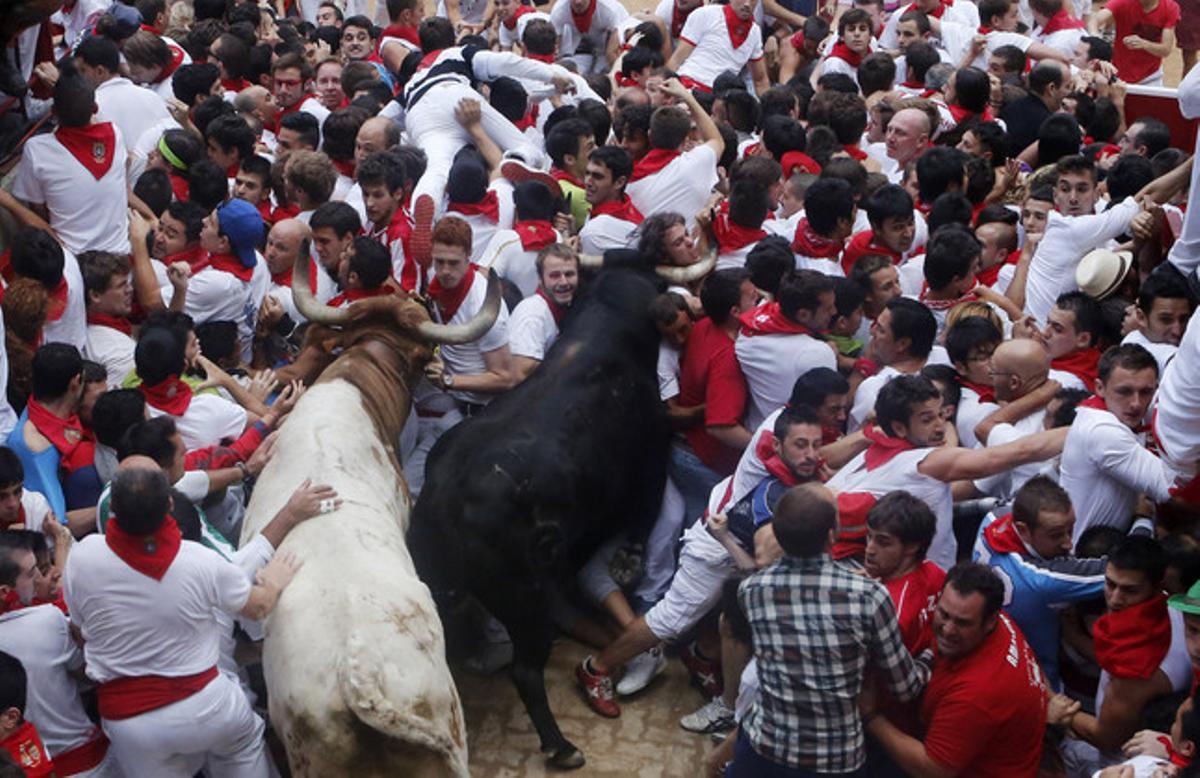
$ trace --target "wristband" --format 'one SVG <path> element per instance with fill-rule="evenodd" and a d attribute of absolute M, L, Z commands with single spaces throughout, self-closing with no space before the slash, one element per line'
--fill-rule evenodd
<path fill-rule="evenodd" d="M 879 372 L 880 368 L 879 364 L 873 360 L 865 357 L 859 357 L 853 364 L 852 370 L 861 373 L 865 378 L 869 378 Z"/>

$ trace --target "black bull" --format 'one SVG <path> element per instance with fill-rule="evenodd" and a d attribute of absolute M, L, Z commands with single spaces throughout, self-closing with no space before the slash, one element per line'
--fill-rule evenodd
<path fill-rule="evenodd" d="M 658 290 L 652 274 L 633 269 L 604 269 L 588 286 L 564 322 L 564 330 L 536 372 L 516 389 L 495 400 L 484 413 L 451 429 L 432 450 L 427 464 L 425 484 L 413 513 L 409 542 L 419 575 L 434 590 L 472 593 L 508 629 L 513 645 L 512 677 L 545 751 L 559 767 L 582 766 L 584 757 L 562 734 L 547 701 L 543 674 L 554 636 L 549 600 L 560 581 L 576 572 L 603 542 L 623 532 L 643 540 L 658 513 L 664 481 L 670 430 L 659 396 L 656 373 L 659 336 L 647 310 Z"/>

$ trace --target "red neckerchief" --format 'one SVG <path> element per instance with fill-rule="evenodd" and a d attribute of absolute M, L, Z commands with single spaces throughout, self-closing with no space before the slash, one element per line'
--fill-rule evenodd
<path fill-rule="evenodd" d="M 0 742 L 0 747 L 7 751 L 14 761 L 28 778 L 40 778 L 55 774 L 55 767 L 34 725 L 26 719 L 14 732 Z"/>
<path fill-rule="evenodd" d="M 585 188 L 583 182 L 569 172 L 552 166 L 550 172 L 551 176 L 557 181 L 565 181 L 581 189 Z"/>
<path fill-rule="evenodd" d="M 511 31 L 515 30 L 517 22 L 521 16 L 535 12 L 531 6 L 520 4 L 513 12 L 510 17 L 502 22 L 505 28 Z"/>
<path fill-rule="evenodd" d="M 556 60 L 554 53 L 546 54 L 526 53 L 525 58 L 535 61 L 542 62 L 548 64 L 554 64 Z"/>
<path fill-rule="evenodd" d="M 678 6 L 678 0 L 672 3 L 672 13 L 670 25 L 670 34 L 673 40 L 679 38 L 685 23 L 688 17 L 695 8 L 690 9 L 686 13 L 682 13 Z"/>
<path fill-rule="evenodd" d="M 132 337 L 132 324 L 127 317 L 119 317 L 97 312 L 89 312 L 87 315 L 87 324 L 110 328 L 123 333 L 128 336 Z"/>
<path fill-rule="evenodd" d="M 1062 30 L 1083 29 L 1087 26 L 1083 22 L 1069 15 L 1065 9 L 1059 11 L 1047 21 L 1041 31 L 1041 35 L 1046 36 Z"/>
<path fill-rule="evenodd" d="M 886 256 L 892 261 L 893 265 L 899 265 L 903 255 L 885 246 L 875 242 L 875 234 L 872 229 L 855 234 L 848 242 L 842 255 L 842 268 L 848 276 L 854 264 L 860 257 L 870 254 L 878 254 Z"/>
<path fill-rule="evenodd" d="M 256 207 L 261 217 L 266 225 L 273 225 L 274 223 L 272 206 L 269 198 L 264 198 L 257 203 Z"/>
<path fill-rule="evenodd" d="M 644 221 L 644 217 L 633 204 L 630 198 L 622 193 L 620 200 L 609 200 L 595 206 L 591 210 L 590 219 L 603 215 L 608 215 L 618 219 L 636 224 L 640 224 Z"/>
<path fill-rule="evenodd" d="M 169 415 L 177 417 L 183 416 L 190 405 L 193 393 L 191 387 L 176 375 L 172 375 L 161 382 L 152 386 L 144 382 L 138 387 L 148 405 Z"/>
<path fill-rule="evenodd" d="M 816 233 L 806 217 L 801 219 L 797 226 L 792 245 L 793 252 L 802 256 L 827 259 L 835 261 L 844 248 L 844 242 L 834 240 Z"/>
<path fill-rule="evenodd" d="M 517 128 L 523 132 L 530 127 L 535 127 L 539 114 L 539 108 L 538 104 L 533 104 L 523 118 L 513 123 Z"/>
<path fill-rule="evenodd" d="M 436 303 L 442 318 L 442 323 L 449 323 L 465 299 L 476 277 L 476 265 L 471 264 L 466 275 L 456 287 L 447 290 L 442 288 L 439 279 L 435 276 L 428 286 L 428 294 Z"/>
<path fill-rule="evenodd" d="M 916 91 L 923 92 L 926 88 L 924 82 L 919 82 L 910 80 L 906 80 L 898 86 Z"/>
<path fill-rule="evenodd" d="M 393 24 L 384 28 L 380 40 L 384 38 L 395 38 L 407 41 L 420 49 L 420 42 L 416 27 L 414 26 L 397 25 Z"/>
<path fill-rule="evenodd" d="M 108 122 L 102 122 L 80 127 L 60 127 L 55 131 L 54 136 L 72 156 L 80 162 L 96 180 L 101 179 L 111 167 L 115 158 L 115 134 L 112 124 Z"/>
<path fill-rule="evenodd" d="M 53 322 L 59 321 L 65 313 L 67 307 L 69 288 L 65 278 L 62 278 L 54 288 L 47 290 L 49 296 L 47 314 L 47 322 Z"/>
<path fill-rule="evenodd" d="M 912 443 L 905 439 L 886 435 L 876 425 L 872 424 L 862 429 L 864 436 L 872 442 L 865 452 L 865 464 L 868 471 L 873 470 L 885 464 L 899 454 L 916 448 Z"/>
<path fill-rule="evenodd" d="M 760 228 L 753 228 L 733 223 L 727 213 L 721 213 L 713 220 L 711 226 L 714 238 L 721 254 L 737 251 L 749 245 L 754 244 L 766 237 L 767 233 Z"/>
<path fill-rule="evenodd" d="M 346 161 L 333 159 L 331 157 L 331 161 L 334 167 L 338 172 L 347 177 L 353 179 L 356 165 L 353 160 Z"/>
<path fill-rule="evenodd" d="M 70 473 L 94 463 L 94 444 L 90 432 L 83 427 L 82 423 L 76 414 L 63 418 L 54 414 L 34 398 L 29 398 L 27 405 L 28 419 L 39 433 L 48 439 L 59 453 L 62 466 Z"/>
<path fill-rule="evenodd" d="M 576 13 L 573 7 L 570 9 L 572 18 L 574 25 L 579 32 L 585 34 L 589 32 L 597 6 L 597 0 L 591 0 L 588 6 L 583 13 Z"/>
<path fill-rule="evenodd" d="M 20 610 L 30 606 L 23 604 L 15 589 L 9 589 L 0 600 L 0 613 L 7 613 L 13 611 Z"/>
<path fill-rule="evenodd" d="M 984 25 L 980 25 L 977 29 L 978 34 L 985 36 L 994 31 L 993 28 Z"/>
<path fill-rule="evenodd" d="M 954 103 L 948 103 L 947 107 L 957 125 L 976 116 L 980 116 L 982 121 L 991 121 L 992 117 L 987 109 L 981 114 L 978 114 Z"/>
<path fill-rule="evenodd" d="M 281 121 L 283 117 L 300 111 L 302 105 L 308 100 L 315 97 L 312 93 L 305 92 L 291 105 L 279 110 L 271 127 L 268 128 L 278 135 L 281 127 Z"/>
<path fill-rule="evenodd" d="M 682 153 L 678 150 L 658 149 L 652 149 L 634 164 L 632 173 L 629 180 L 634 182 L 660 171 L 672 162 Z"/>
<path fill-rule="evenodd" d="M 552 295 L 548 293 L 539 285 L 535 293 L 544 300 L 551 313 L 556 325 L 561 325 L 561 321 L 567 310 L 567 306 L 562 305 L 555 301 Z"/>
<path fill-rule="evenodd" d="M 163 31 L 156 27 L 148 24 L 143 23 L 140 27 L 141 30 L 147 31 L 159 36 L 163 35 Z M 64 4 L 64 10 L 68 7 Z M 71 3 L 72 8 L 75 3 Z"/>
<path fill-rule="evenodd" d="M 997 553 L 1005 554 L 1009 553 L 1028 554 L 1028 549 L 1016 530 L 1011 511 L 1010 513 L 993 521 L 984 531 L 984 537 L 989 547 Z"/>
<path fill-rule="evenodd" d="M 183 202 L 189 200 L 189 183 L 182 173 L 174 171 L 169 174 L 169 179 L 174 197 L 178 201 Z"/>
<path fill-rule="evenodd" d="M 842 147 L 845 152 L 852 158 L 859 161 L 862 161 L 867 159 L 869 155 L 856 144 L 844 144 Z"/>
<path fill-rule="evenodd" d="M 617 72 L 614 77 L 618 87 L 633 87 L 640 86 L 639 82 L 634 78 L 626 75 L 620 72 Z"/>
<path fill-rule="evenodd" d="M 293 266 L 289 265 L 285 270 L 271 275 L 272 281 L 276 285 L 290 289 L 292 285 L 294 270 Z M 324 272 L 318 269 L 316 261 L 310 257 L 309 262 L 309 283 L 310 291 L 315 295 L 317 291 L 317 272 Z"/>
<path fill-rule="evenodd" d="M 166 256 L 161 260 L 163 264 L 168 266 L 173 263 L 182 261 L 187 263 L 192 273 L 198 272 L 204 265 L 207 259 L 207 253 L 201 247 L 197 244 L 178 252 Z"/>
<path fill-rule="evenodd" d="M 3 527 L 0 527 L 0 529 L 7 529 L 11 528 L 16 529 L 23 529 L 26 521 L 26 512 L 23 503 L 18 503 L 18 511 L 16 519 Z"/>
<path fill-rule="evenodd" d="M 168 515 L 156 531 L 148 536 L 133 535 L 124 531 L 120 526 L 119 519 L 107 522 L 104 535 L 108 547 L 123 561 L 139 573 L 158 580 L 162 579 L 181 547 L 182 537 L 179 527 L 173 518 Z"/>
<path fill-rule="evenodd" d="M 1078 407 L 1082 407 L 1087 408 L 1110 412 L 1104 399 L 1098 395 L 1092 395 L 1078 404 Z M 1132 430 L 1136 434 L 1151 431 L 1151 425 L 1144 424 Z M 1151 442 L 1156 443 L 1156 437 Z"/>
<path fill-rule="evenodd" d="M 392 287 L 385 285 L 369 289 L 348 289 L 329 300 L 327 304 L 330 307 L 340 307 L 347 303 L 351 303 L 358 300 L 389 295 L 393 293 Z"/>
<path fill-rule="evenodd" d="M 755 453 L 769 474 L 780 480 L 785 486 L 792 487 L 798 485 L 799 480 L 776 453 L 774 449 L 775 436 L 769 431 L 764 431 L 759 437 L 755 447 Z"/>
<path fill-rule="evenodd" d="M 1191 765 L 1191 759 L 1183 755 L 1176 751 L 1170 738 L 1166 735 L 1159 735 L 1156 739 L 1164 748 L 1167 754 L 1167 759 L 1174 765 L 1181 767 L 1186 767 Z"/>
<path fill-rule="evenodd" d="M 939 311 L 944 310 L 948 310 L 963 302 L 975 301 L 978 297 L 974 292 L 970 292 L 957 298 L 947 300 L 931 299 L 928 297 L 929 289 L 927 282 L 923 282 L 923 286 L 918 298 L 921 303 L 931 310 Z"/>
<path fill-rule="evenodd" d="M 784 177 L 789 178 L 797 167 L 802 172 L 814 174 L 819 174 L 821 171 L 821 166 L 814 160 L 805 153 L 797 151 L 789 151 L 784 154 L 780 161 Z"/>
<path fill-rule="evenodd" d="M 724 7 L 724 13 L 727 29 L 732 47 L 735 50 L 741 47 L 747 38 L 753 26 L 753 17 L 742 21 L 734 11 L 731 5 L 727 4 Z"/>
<path fill-rule="evenodd" d="M 957 380 L 961 387 L 970 389 L 975 392 L 979 396 L 980 402 L 995 403 L 995 397 L 994 387 L 987 385 L 977 383 L 966 379 L 960 376 Z"/>
<path fill-rule="evenodd" d="M 1051 368 L 1070 373 L 1078 377 L 1084 384 L 1088 391 L 1094 391 L 1095 383 L 1098 378 L 1098 364 L 1101 354 L 1098 348 L 1094 347 L 1083 349 L 1077 349 L 1051 361 Z"/>
<path fill-rule="evenodd" d="M 864 58 L 863 54 L 857 53 L 850 49 L 842 40 L 838 40 L 829 52 L 828 57 L 842 59 L 856 69 L 860 66 Z"/>
<path fill-rule="evenodd" d="M 811 336 L 815 336 L 812 330 L 807 326 L 789 319 L 782 314 L 778 302 L 767 303 L 740 315 L 742 327 L 740 331 L 741 336 L 748 337 L 759 335 L 788 334 L 803 334 Z"/>
<path fill-rule="evenodd" d="M 296 217 L 300 211 L 299 207 L 294 204 L 286 204 L 274 208 L 271 212 L 271 222 L 275 223 L 282 220 Z"/>
<path fill-rule="evenodd" d="M 976 274 L 976 279 L 978 283 L 988 287 L 994 286 L 998 280 L 999 273 L 1004 266 L 1010 264 L 1016 265 L 1020 255 L 1020 249 L 1010 252 L 1004 261 L 999 262 Z"/>
<path fill-rule="evenodd" d="M 207 268 L 231 274 L 243 282 L 249 282 L 253 275 L 254 266 L 246 267 L 237 256 L 230 254 L 209 254 L 206 260 L 199 267 L 194 268 L 193 272 Z"/>
<path fill-rule="evenodd" d="M 49 599 L 34 597 L 29 607 L 41 605 L 52 605 L 62 611 L 64 615 L 69 615 L 69 611 L 65 601 L 63 593 L 60 591 L 58 595 L 53 599 Z"/>
<path fill-rule="evenodd" d="M 521 220 L 514 223 L 513 229 L 517 234 L 525 251 L 536 251 L 558 241 L 558 236 L 550 222 L 543 220 Z"/>
<path fill-rule="evenodd" d="M 447 211 L 459 213 L 469 216 L 476 215 L 482 215 L 493 223 L 498 223 L 499 215 L 499 203 L 497 194 L 495 190 L 488 190 L 480 201 L 473 203 L 450 201 L 447 207 Z"/>
<path fill-rule="evenodd" d="M 221 85 L 224 91 L 238 93 L 252 85 L 244 78 L 239 79 L 221 79 Z"/>
<path fill-rule="evenodd" d="M 172 59 L 160 72 L 158 76 L 151 82 L 155 85 L 163 82 L 172 77 L 175 72 L 183 63 L 185 53 L 183 49 L 177 46 L 168 46 L 172 54 Z"/>
<path fill-rule="evenodd" d="M 1159 594 L 1146 601 L 1119 611 L 1106 613 L 1095 622 L 1093 630 L 1094 649 L 1098 664 L 1112 676 L 1118 678 L 1147 679 L 1157 670 L 1168 652 L 1171 641 L 1171 626 L 1165 594 Z"/>

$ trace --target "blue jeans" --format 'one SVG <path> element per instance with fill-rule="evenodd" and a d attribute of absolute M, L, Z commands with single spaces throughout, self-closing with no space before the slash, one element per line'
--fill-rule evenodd
<path fill-rule="evenodd" d="M 865 767 L 851 772 L 835 773 L 823 773 L 803 768 L 790 767 L 770 760 L 758 754 L 753 748 L 744 731 L 739 731 L 735 747 L 734 759 L 725 770 L 724 778 L 865 778 L 866 774 Z"/>
<path fill-rule="evenodd" d="M 688 445 L 675 441 L 671 446 L 668 472 L 672 480 L 683 496 L 685 505 L 684 526 L 688 527 L 697 519 L 701 517 L 706 509 L 712 489 L 722 480 L 722 476 L 705 465 Z"/>

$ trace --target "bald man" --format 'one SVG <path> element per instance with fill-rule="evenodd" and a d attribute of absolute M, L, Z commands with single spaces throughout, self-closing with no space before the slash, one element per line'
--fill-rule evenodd
<path fill-rule="evenodd" d="M 376 116 L 366 120 L 360 127 L 355 140 L 354 160 L 356 169 L 366 157 L 373 153 L 398 147 L 400 140 L 399 126 L 389 118 Z M 366 214 L 362 191 L 356 180 L 349 186 L 344 185 L 343 176 L 339 176 L 339 185 L 335 187 L 331 200 L 345 202 L 354 208 L 362 222 L 366 223 Z"/>
<path fill-rule="evenodd" d="M 254 119 L 259 127 L 269 127 L 274 126 L 278 108 L 272 100 L 270 91 L 261 85 L 253 85 L 239 92 L 234 99 L 234 106 L 240 115 Z M 274 151 L 276 144 L 276 139 L 274 133 L 267 129 L 262 130 L 263 141 L 268 148 Z"/>
<path fill-rule="evenodd" d="M 1005 292 L 1014 275 L 1016 266 L 1018 237 L 1016 225 L 997 221 L 986 223 L 976 228 L 975 235 L 981 246 L 980 269 L 976 276 L 979 283 L 989 287 L 1001 294 Z"/>
<path fill-rule="evenodd" d="M 888 171 L 889 180 L 893 183 L 901 184 L 906 165 L 920 156 L 929 145 L 932 129 L 930 119 L 927 113 L 915 108 L 906 108 L 896 113 L 889 122 L 885 140 L 887 155 L 896 165 L 895 171 Z"/>
<path fill-rule="evenodd" d="M 259 310 L 259 324 L 273 329 L 285 314 L 290 318 L 293 327 L 305 321 L 295 306 L 291 289 L 292 273 L 298 256 L 308 257 L 310 279 L 316 277 L 317 268 L 311 253 L 311 232 L 309 226 L 298 219 L 286 219 L 275 224 L 269 232 L 264 256 L 271 278 L 267 296 Z"/>

